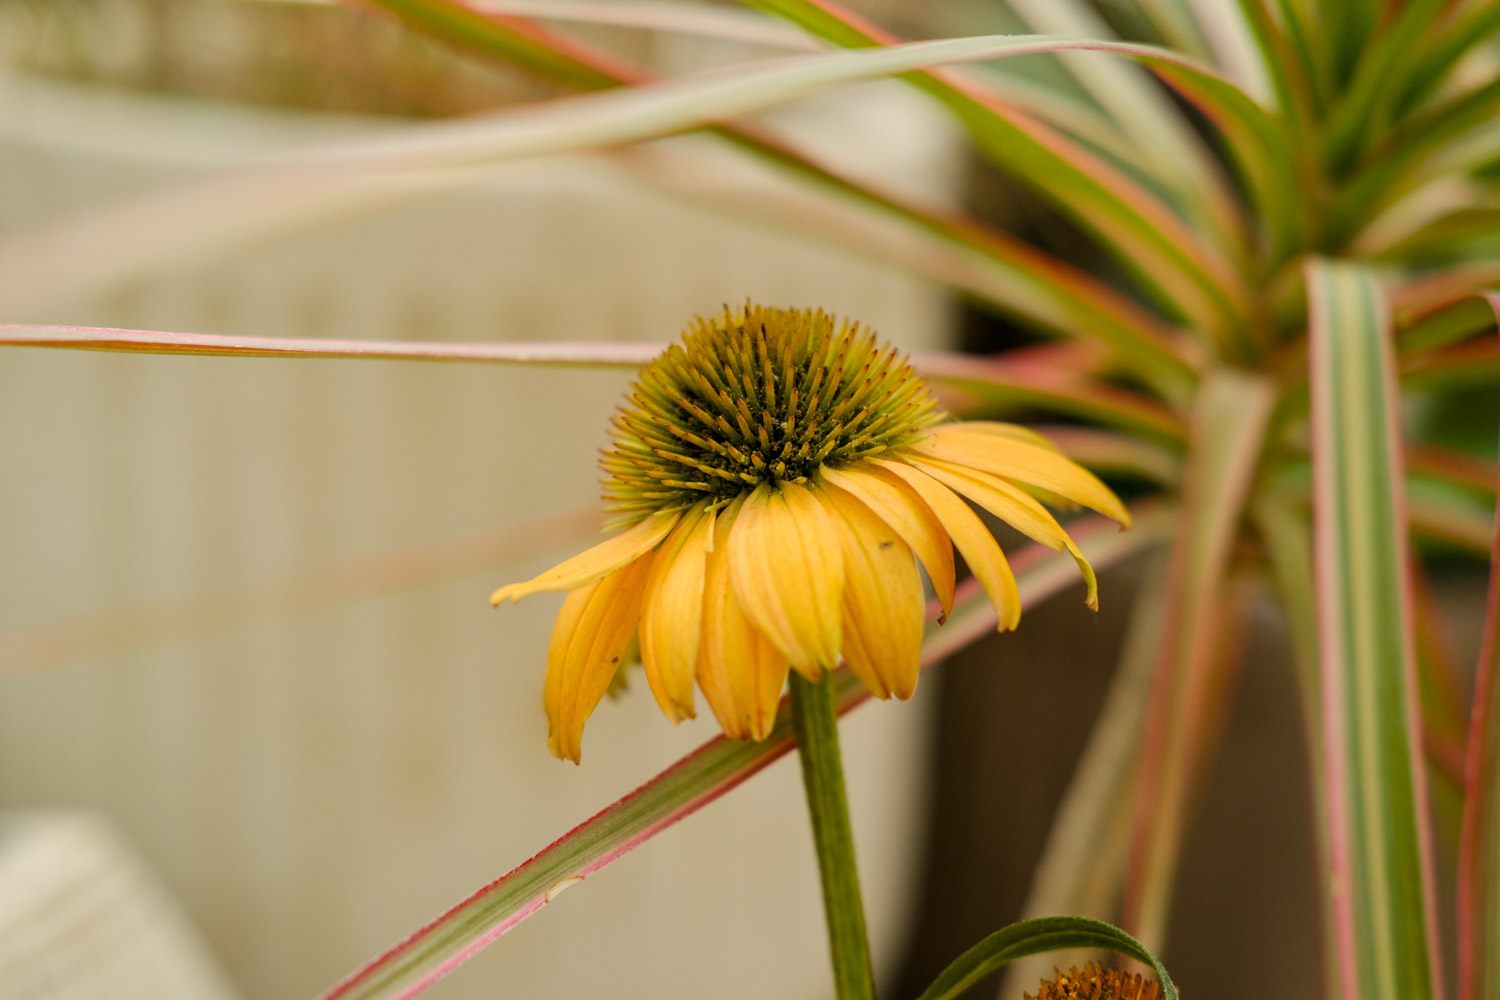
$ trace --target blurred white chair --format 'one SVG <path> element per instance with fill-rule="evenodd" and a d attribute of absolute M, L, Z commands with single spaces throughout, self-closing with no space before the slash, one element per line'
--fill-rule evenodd
<path fill-rule="evenodd" d="M 14 811 L 0 813 L 0 996 L 15 1000 L 234 1000 L 237 996 L 182 909 L 158 878 L 104 820 L 87 813 L 52 811 Z"/>

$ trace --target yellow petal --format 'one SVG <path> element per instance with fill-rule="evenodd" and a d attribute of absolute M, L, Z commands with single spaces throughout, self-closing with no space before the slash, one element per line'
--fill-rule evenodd
<path fill-rule="evenodd" d="M 915 467 L 972 500 L 1034 540 L 1059 551 L 1066 550 L 1079 566 L 1087 585 L 1086 604 L 1095 611 L 1098 607 L 1097 579 L 1091 566 L 1068 534 L 1042 505 L 1029 495 L 999 477 L 937 460 L 926 461 L 913 457 L 907 460 Z"/>
<path fill-rule="evenodd" d="M 1117 496 L 1094 475 L 1055 451 L 1029 442 L 984 431 L 967 430 L 964 423 L 936 426 L 930 436 L 909 447 L 915 454 L 969 467 L 1057 494 L 1069 500 L 1093 509 L 1128 526 L 1131 517 Z"/>
<path fill-rule="evenodd" d="M 773 728 L 780 696 L 790 666 L 784 656 L 751 622 L 739 605 L 732 586 L 727 538 L 737 511 L 731 508 L 719 517 L 715 532 L 715 545 L 706 558 L 700 651 L 696 668 L 697 682 L 726 735 L 735 739 L 764 739 Z"/>
<path fill-rule="evenodd" d="M 979 579 L 996 611 L 999 631 L 1012 630 L 1019 624 L 1020 600 L 1015 578 L 998 544 L 978 516 L 951 490 L 911 465 L 882 459 L 872 459 L 876 464 L 901 478 L 917 492 L 940 520 L 975 576 Z"/>
<path fill-rule="evenodd" d="M 824 466 L 819 472 L 825 481 L 855 496 L 887 524 L 916 552 L 926 569 L 942 610 L 942 621 L 951 611 L 954 599 L 955 571 L 951 540 L 941 524 L 924 501 L 904 481 L 873 465 L 858 463 L 839 470 Z"/>
<path fill-rule="evenodd" d="M 674 723 L 695 716 L 693 688 L 694 672 L 699 650 L 703 611 L 706 550 L 714 529 L 713 513 L 700 506 L 686 513 L 656 552 L 646 584 L 640 628 L 641 654 L 647 681 L 663 713 Z"/>
<path fill-rule="evenodd" d="M 648 554 L 568 596 L 556 622 L 549 647 L 544 702 L 549 723 L 549 747 L 555 756 L 579 762 L 581 734 L 587 719 L 609 687 L 625 649 L 637 629 L 645 580 L 652 560 Z"/>
<path fill-rule="evenodd" d="M 1061 453 L 1054 443 L 1040 433 L 1021 425 L 992 421 L 964 421 L 952 426 L 960 426 L 967 432 L 991 435 L 1036 445 L 1058 453 Z"/>
<path fill-rule="evenodd" d="M 513 602 L 535 593 L 547 591 L 576 590 L 617 570 L 651 550 L 667 536 L 681 516 L 681 511 L 671 511 L 651 516 L 623 532 L 557 565 L 529 581 L 503 586 L 489 597 L 493 606 L 508 599 Z"/>
<path fill-rule="evenodd" d="M 854 496 L 837 489 L 823 489 L 816 493 L 826 504 L 839 533 L 845 566 L 843 605 L 843 657 L 853 673 L 876 697 L 909 699 L 917 684 L 925 602 L 914 554 L 896 531 Z"/>
<path fill-rule="evenodd" d="M 799 672 L 813 681 L 820 677 L 822 668 L 833 668 L 838 661 L 841 637 L 841 603 L 844 574 L 840 547 L 829 514 L 805 487 L 786 482 L 760 485 L 746 500 L 727 539 L 730 576 L 736 599 L 759 631 L 763 632 Z"/>

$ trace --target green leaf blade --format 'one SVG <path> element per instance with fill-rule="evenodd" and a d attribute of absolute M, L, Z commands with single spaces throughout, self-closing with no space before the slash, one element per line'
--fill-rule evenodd
<path fill-rule="evenodd" d="M 943 74 L 924 72 L 910 75 L 909 81 L 947 106 L 971 134 L 978 149 L 1071 214 L 1090 229 L 1165 307 L 1185 317 L 1193 329 L 1209 332 L 1231 343 L 1245 336 L 1241 326 L 1247 294 L 1228 256 L 1198 236 L 1159 199 L 1105 163 L 1041 124 L 1013 114 L 981 88 Z M 893 37 L 829 0 L 744 0 L 752 6 L 768 10 L 837 45 L 853 49 L 900 47 Z M 1136 58 L 1158 57 L 1206 78 L 1214 74 L 1165 48 L 1075 39 L 1051 51 L 1110 50 Z"/>
<path fill-rule="evenodd" d="M 1497 513 L 1490 557 L 1490 579 L 1486 605 L 1486 619 L 1477 673 L 1465 768 L 1465 806 L 1461 828 L 1458 879 L 1459 1000 L 1497 1000 L 1500 996 L 1500 955 L 1496 954 L 1495 940 L 1500 931 L 1500 510 Z M 1500 292 L 1484 296 L 1500 317 Z"/>
<path fill-rule="evenodd" d="M 979 980 L 1017 959 L 1042 952 L 1070 948 L 1093 948 L 1111 951 L 1150 965 L 1161 983 L 1165 1000 L 1177 1000 L 1178 993 L 1163 965 L 1140 942 L 1113 925 L 1086 917 L 1054 916 L 1031 919 L 1012 924 L 991 935 L 956 959 L 920 996 L 918 1000 L 955 1000 Z"/>
<path fill-rule="evenodd" d="M 1423 780 L 1417 748 L 1415 659 L 1411 608 L 1405 586 L 1408 575 L 1398 413 L 1388 307 L 1371 273 L 1356 265 L 1316 260 L 1308 265 L 1314 449 L 1315 541 L 1325 762 L 1328 780 L 1333 903 L 1339 936 L 1341 977 L 1346 1000 L 1426 1000 L 1437 995 L 1438 970 L 1433 923 L 1431 865 Z"/>
<path fill-rule="evenodd" d="M 1237 658 L 1221 645 L 1238 631 L 1243 611 L 1231 597 L 1228 579 L 1232 552 L 1263 447 L 1274 400 L 1274 388 L 1267 380 L 1230 369 L 1215 369 L 1206 375 L 1191 418 L 1181 509 L 1164 601 L 1165 619 L 1144 741 L 1133 827 L 1132 857 L 1123 910 L 1125 925 L 1154 948 L 1163 940 L 1182 842 L 1192 807 L 1193 793 L 1217 743 L 1222 722 L 1216 709 L 1218 693 L 1231 687 Z"/>

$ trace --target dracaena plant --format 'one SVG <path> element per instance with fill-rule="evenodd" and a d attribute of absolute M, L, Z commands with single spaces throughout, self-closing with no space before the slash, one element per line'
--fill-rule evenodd
<path fill-rule="evenodd" d="M 839 773 L 834 718 L 869 695 L 909 694 L 918 672 L 1062 585 L 1049 545 L 1098 568 L 1150 547 L 1167 553 L 1149 669 L 1150 695 L 1133 708 L 1134 767 L 1094 766 L 1119 744 L 1101 739 L 1088 751 L 1049 857 L 1051 907 L 1074 910 L 1089 853 L 1126 828 L 1115 926 L 1064 915 L 1012 925 L 963 954 L 923 996 L 951 998 L 1018 955 L 1077 944 L 1112 949 L 1154 965 L 1156 987 L 1093 967 L 1043 984 L 1044 997 L 1176 994 L 1147 949 L 1159 949 L 1195 783 L 1215 745 L 1249 587 L 1265 586 L 1286 613 L 1319 800 L 1327 996 L 1353 1000 L 1420 1000 L 1442 994 L 1440 926 L 1455 929 L 1461 1000 L 1500 999 L 1499 595 L 1492 583 L 1481 659 L 1468 722 L 1425 708 L 1419 690 L 1453 685 L 1451 669 L 1418 650 L 1437 610 L 1421 584 L 1422 540 L 1439 540 L 1494 563 L 1495 464 L 1408 438 L 1402 404 L 1500 382 L 1493 285 L 1500 281 L 1500 76 L 1494 71 L 1500 2 L 1425 0 L 1147 0 L 1105 5 L 1123 39 L 1083 0 L 1011 0 L 1032 34 L 905 42 L 830 0 L 752 0 L 761 20 L 722 7 L 570 4 L 557 17 L 777 40 L 812 51 L 666 81 L 496 0 L 368 0 L 364 6 L 477 56 L 513 64 L 581 94 L 404 132 L 104 213 L 46 243 L 0 247 L 0 294 L 120 275 L 172 252 L 216 246 L 288 218 L 387 198 L 390 171 L 483 167 L 701 129 L 793 178 L 844 213 L 776 221 L 917 273 L 1059 342 L 1055 349 L 977 358 L 937 355 L 903 363 L 809 315 L 733 310 L 648 367 L 605 464 L 625 533 L 499 598 L 570 589 L 547 668 L 554 752 L 577 760 L 583 723 L 639 631 L 652 690 L 669 718 L 692 713 L 694 677 L 726 732 L 332 988 L 330 998 L 413 996 L 586 876 L 800 744 L 819 850 L 839 997 L 872 995 Z M 979 155 L 1076 224 L 1098 252 L 1099 274 L 974 218 L 922 205 L 840 175 L 743 116 L 823 90 L 897 75 L 949 110 Z M 593 345 L 361 344 L 9 326 L 6 344 L 132 351 L 641 365 L 653 354 Z M 1438 920 L 1426 783 L 1447 782 L 1462 795 L 1456 920 Z M 1024 514 L 1041 544 L 1000 565 L 951 488 L 1015 521 Z M 1079 500 L 1134 527 L 1123 534 L 1102 518 L 1057 526 L 1025 490 Z M 1002 71 L 1008 56 L 1055 54 L 1068 80 L 1055 87 Z M 1046 442 L 992 421 L 1021 409 L 1067 420 Z M 918 649 L 915 558 L 921 557 L 940 598 Z M 1128 512 L 1053 446 L 1102 477 L 1150 484 Z M 939 423 L 918 376 L 981 424 Z M 952 589 L 950 534 L 977 577 Z M 904 232 L 904 249 L 872 239 L 849 219 Z M 192 219 L 138 239 L 141 218 Z M 1128 825 L 1099 803 L 1131 801 Z M 886 577 L 880 539 L 900 547 Z M 775 701 L 790 670 L 791 706 Z M 874 364 L 890 382 L 860 381 Z"/>

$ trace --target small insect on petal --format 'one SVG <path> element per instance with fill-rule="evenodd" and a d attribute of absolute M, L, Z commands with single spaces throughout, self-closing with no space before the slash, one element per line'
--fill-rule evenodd
<path fill-rule="evenodd" d="M 998 544 L 978 516 L 951 490 L 923 472 L 905 463 L 877 459 L 872 461 L 903 480 L 921 496 L 941 522 L 976 577 L 980 580 L 997 614 L 999 631 L 1013 630 L 1019 623 L 1021 609 L 1019 592 L 1014 575 Z"/>
<path fill-rule="evenodd" d="M 841 469 L 824 466 L 819 473 L 825 482 L 856 497 L 895 531 L 920 559 L 931 581 L 942 612 L 939 621 L 945 621 L 953 606 L 955 587 L 955 564 L 951 539 L 929 506 L 901 479 L 867 461 Z"/>
<path fill-rule="evenodd" d="M 840 537 L 846 569 L 843 602 L 843 655 L 852 672 L 874 694 L 884 699 L 893 694 L 904 701 L 914 692 L 919 672 L 925 601 L 913 551 L 888 524 L 852 495 L 832 488 L 817 492 L 829 510 Z"/>

